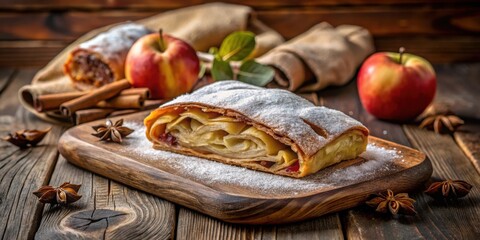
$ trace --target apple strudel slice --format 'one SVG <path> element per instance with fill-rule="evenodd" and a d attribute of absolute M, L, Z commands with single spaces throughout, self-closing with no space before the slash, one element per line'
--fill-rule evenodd
<path fill-rule="evenodd" d="M 308 101 L 286 90 L 261 88 L 236 81 L 221 81 L 202 88 L 190 94 L 181 96 L 161 106 L 145 118 L 146 136 L 153 144 L 154 148 L 208 159 L 261 171 L 298 178 L 312 174 L 326 167 L 344 160 L 355 158 L 366 149 L 369 130 L 359 122 L 336 110 L 315 106 Z"/>
<path fill-rule="evenodd" d="M 141 25 L 133 23 L 127 23 L 113 27 L 107 31 L 99 34 L 95 37 L 87 41 L 82 43 L 70 52 L 67 59 L 64 64 L 64 73 L 70 77 L 75 88 L 82 91 L 97 88 L 115 81 L 125 78 L 124 68 L 126 57 L 129 50 L 136 40 L 152 32 L 148 29 Z"/>

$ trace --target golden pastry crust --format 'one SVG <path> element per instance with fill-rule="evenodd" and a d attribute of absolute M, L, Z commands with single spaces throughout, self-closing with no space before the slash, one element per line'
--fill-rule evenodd
<path fill-rule="evenodd" d="M 362 124 L 340 112 L 322 107 L 318 107 L 288 91 L 275 89 L 265 89 L 234 81 L 222 81 L 203 88 L 191 94 L 182 96 L 162 106 L 150 114 L 144 121 L 147 128 L 146 137 L 154 143 L 155 148 L 189 155 L 202 157 L 230 164 L 292 177 L 303 177 L 344 159 L 340 158 L 354 158 L 364 151 L 367 143 L 368 131 Z M 207 113 L 212 113 L 216 116 L 223 116 L 233 119 L 263 132 L 290 149 L 297 155 L 299 167 L 297 171 L 289 171 L 290 168 L 277 169 L 273 166 L 263 166 L 254 158 L 249 161 L 240 158 L 234 158 L 188 147 L 188 144 L 175 144 L 161 139 L 160 135 L 165 134 L 166 128 L 161 124 L 156 124 L 161 117 L 170 114 L 175 119 L 184 112 L 193 111 L 193 109 Z M 341 154 L 343 149 L 354 148 L 338 159 L 330 154 Z M 322 156 L 329 159 L 322 164 Z M 290 167 L 289 163 L 280 166 Z M 334 150 L 325 151 L 333 146 Z"/>

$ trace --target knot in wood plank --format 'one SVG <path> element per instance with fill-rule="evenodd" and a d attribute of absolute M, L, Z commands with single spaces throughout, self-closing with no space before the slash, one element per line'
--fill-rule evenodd
<path fill-rule="evenodd" d="M 107 209 L 93 209 L 95 210 L 83 211 L 70 215 L 65 221 L 65 226 L 76 230 L 88 233 L 97 232 L 104 232 L 110 227 L 121 224 L 123 222 L 128 218 L 128 213 Z"/>

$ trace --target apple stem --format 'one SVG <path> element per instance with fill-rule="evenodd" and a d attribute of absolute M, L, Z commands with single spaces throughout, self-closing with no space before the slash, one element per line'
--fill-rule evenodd
<path fill-rule="evenodd" d="M 159 43 L 160 51 L 163 52 L 164 52 L 166 48 L 165 45 L 163 37 L 163 29 L 159 29 Z"/>
<path fill-rule="evenodd" d="M 402 64 L 402 58 L 405 51 L 405 48 L 404 47 L 400 47 L 399 50 L 399 63 Z"/>

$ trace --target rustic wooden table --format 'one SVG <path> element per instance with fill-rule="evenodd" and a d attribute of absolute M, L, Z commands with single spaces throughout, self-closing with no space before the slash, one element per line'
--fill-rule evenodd
<path fill-rule="evenodd" d="M 364 111 L 358 100 L 355 81 L 345 86 L 319 92 L 319 104 L 338 109 L 360 120 L 370 129 L 371 134 L 424 151 L 434 167 L 433 178 L 463 179 L 475 186 L 467 197 L 455 202 L 443 202 L 435 201 L 421 192 L 412 193 L 418 213 L 415 217 L 389 217 L 374 213 L 369 207 L 362 206 L 349 210 L 294 224 L 270 226 L 253 226 L 230 224 L 209 217 L 151 195 L 144 193 L 71 165 L 57 152 L 57 142 L 65 127 L 55 126 L 38 147 L 23 150 L 0 140 L 0 236 L 4 239 L 25 239 L 34 237 L 40 239 L 97 239 L 101 238 L 116 239 L 312 239 L 414 239 L 422 238 L 449 239 L 480 239 L 480 120 L 467 119 L 467 124 L 453 135 L 438 135 L 430 131 L 420 130 L 414 125 L 401 125 L 377 120 Z M 20 106 L 17 97 L 17 90 L 31 80 L 37 69 L 26 68 L 22 69 L 0 69 L 0 136 L 21 128 L 42 129 L 51 125 L 36 118 Z M 457 99 L 457 104 L 468 104 L 471 111 L 480 111 L 480 64 L 436 65 L 439 84 L 439 97 Z M 63 208 L 40 204 L 32 193 L 42 185 L 59 185 L 66 181 L 82 184 L 80 192 L 83 197 L 73 205 Z"/>

